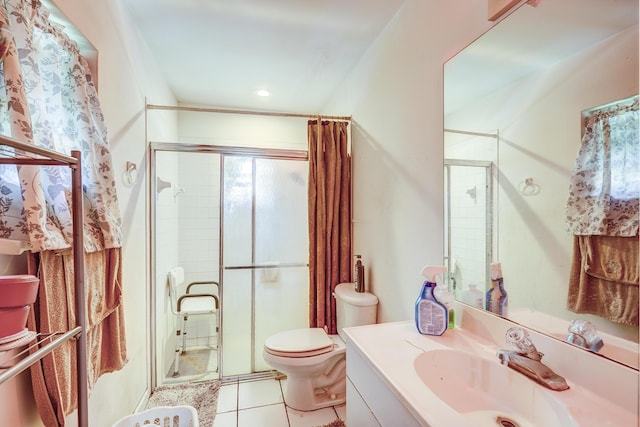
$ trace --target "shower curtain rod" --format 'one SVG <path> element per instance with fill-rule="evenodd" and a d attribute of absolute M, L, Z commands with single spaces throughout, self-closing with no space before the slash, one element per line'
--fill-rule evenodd
<path fill-rule="evenodd" d="M 248 110 L 239 110 L 215 108 L 179 106 L 165 106 L 161 105 L 147 104 L 147 109 L 168 110 L 188 111 L 197 112 L 207 112 L 232 114 L 255 115 L 263 116 L 284 117 L 291 117 L 315 119 L 324 119 L 340 121 L 346 121 L 350 122 L 352 118 L 351 116 L 336 116 L 316 114 L 291 113 Z"/>
<path fill-rule="evenodd" d="M 446 133 L 452 133 L 476 136 L 495 138 L 497 139 L 499 134 L 495 133 L 496 134 L 490 133 L 483 133 L 467 131 L 456 130 L 454 129 L 449 129 L 445 128 L 444 131 Z"/>

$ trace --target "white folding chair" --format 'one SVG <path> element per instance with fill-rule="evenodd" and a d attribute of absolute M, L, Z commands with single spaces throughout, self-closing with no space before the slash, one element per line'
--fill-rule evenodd
<path fill-rule="evenodd" d="M 219 308 L 219 301 L 218 296 L 213 293 L 192 293 L 193 290 L 202 285 L 213 287 L 218 287 L 219 283 L 215 281 L 197 281 L 189 283 L 184 294 L 179 295 L 180 291 L 179 287 L 183 284 L 185 279 L 183 267 L 176 267 L 169 271 L 170 296 L 172 303 L 172 310 L 176 317 L 176 345 L 173 377 L 179 376 L 179 357 L 181 353 L 186 352 L 186 337 L 187 333 L 186 328 L 187 320 L 190 315 L 205 314 L 214 314 L 216 332 L 218 328 L 217 321 L 217 311 Z"/>

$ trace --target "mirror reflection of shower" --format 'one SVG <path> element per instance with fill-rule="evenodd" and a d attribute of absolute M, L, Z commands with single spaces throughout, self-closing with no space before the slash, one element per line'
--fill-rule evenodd
<path fill-rule="evenodd" d="M 493 190 L 497 182 L 496 165 L 498 156 L 497 149 L 498 135 L 463 131 L 445 130 L 445 160 L 444 164 L 445 178 L 445 264 L 448 268 L 447 281 L 450 290 L 458 300 L 466 301 L 464 296 L 482 294 L 490 283 L 490 273 L 489 266 L 494 256 L 493 248 L 497 239 L 493 232 L 497 224 L 497 216 L 493 216 L 496 202 Z M 481 302 L 473 305 L 480 306 Z"/>

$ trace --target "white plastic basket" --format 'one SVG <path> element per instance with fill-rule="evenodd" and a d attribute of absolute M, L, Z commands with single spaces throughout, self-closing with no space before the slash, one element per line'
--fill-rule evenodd
<path fill-rule="evenodd" d="M 144 427 L 145 425 L 167 427 L 199 427 L 198 417 L 195 408 L 188 406 L 163 406 L 153 408 L 134 414 L 124 417 L 111 426 L 114 427 Z"/>

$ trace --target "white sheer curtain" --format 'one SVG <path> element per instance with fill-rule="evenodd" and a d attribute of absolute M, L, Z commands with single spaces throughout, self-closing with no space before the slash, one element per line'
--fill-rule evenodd
<path fill-rule="evenodd" d="M 569 232 L 575 235 L 602 235 L 628 237 L 638 235 L 639 222 L 640 178 L 640 155 L 638 95 L 604 108 L 591 111 L 585 116 L 582 143 L 576 161 L 570 186 L 566 217 Z"/>
<path fill-rule="evenodd" d="M 88 66 L 75 44 L 64 34 L 63 29 L 50 22 L 48 12 L 38 1 L 24 0 L 0 0 L 0 53 L 5 52 L 1 62 L 0 89 L 0 133 L 36 145 L 68 154 L 74 149 L 82 152 L 84 198 L 85 248 L 87 252 L 120 247 L 122 242 L 119 213 L 111 160 L 104 121 L 93 80 Z M 27 166 L 0 166 L 0 238 L 28 241 L 34 252 L 69 248 L 71 239 L 70 174 L 68 168 Z"/>

